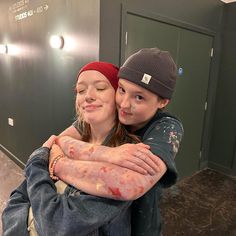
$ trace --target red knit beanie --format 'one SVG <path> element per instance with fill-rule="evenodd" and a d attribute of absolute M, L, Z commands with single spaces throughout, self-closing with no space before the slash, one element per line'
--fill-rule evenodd
<path fill-rule="evenodd" d="M 77 79 L 77 81 L 79 76 L 82 72 L 90 70 L 94 70 L 99 72 L 103 74 L 109 81 L 115 90 L 117 89 L 118 85 L 118 78 L 117 76 L 119 68 L 112 64 L 107 62 L 91 62 L 82 67 L 78 74 Z"/>

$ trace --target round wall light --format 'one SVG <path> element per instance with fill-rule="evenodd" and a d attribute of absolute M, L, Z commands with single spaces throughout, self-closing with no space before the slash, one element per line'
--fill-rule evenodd
<path fill-rule="evenodd" d="M 0 44 L 0 54 L 7 54 L 8 52 L 8 46 L 3 44 Z"/>
<path fill-rule="evenodd" d="M 52 48 L 62 49 L 64 46 L 64 40 L 63 36 L 53 35 L 50 37 L 50 44 Z"/>

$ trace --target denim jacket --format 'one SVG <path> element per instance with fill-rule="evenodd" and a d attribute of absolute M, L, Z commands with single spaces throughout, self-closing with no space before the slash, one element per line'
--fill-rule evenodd
<path fill-rule="evenodd" d="M 123 236 L 130 235 L 130 208 L 132 208 L 131 222 L 132 232 L 132 236 L 155 236 L 160 235 L 161 225 L 161 219 L 158 205 L 160 200 L 161 193 L 161 189 L 172 185 L 176 182 L 178 174 L 175 165 L 174 159 L 179 147 L 183 134 L 183 128 L 180 121 L 167 113 L 158 112 L 147 125 L 135 133 L 142 141 L 150 146 L 153 153 L 161 158 L 165 163 L 167 167 L 166 173 L 156 185 L 143 196 L 133 202 L 132 207 L 129 207 L 132 202 L 124 202 L 87 195 L 72 187 L 67 187 L 64 194 L 58 195 L 53 181 L 50 179 L 47 168 L 48 160 L 48 149 L 42 148 L 35 151 L 26 166 L 26 173 L 27 185 L 25 181 L 12 193 L 7 207 L 3 213 L 3 224 L 4 236 L 28 235 L 27 226 L 27 220 L 28 210 L 31 202 L 35 219 L 35 226 L 39 235 L 67 235 L 72 236 L 76 235 Z"/>
<path fill-rule="evenodd" d="M 39 236 L 49 236 L 53 235 L 60 236 L 81 236 L 85 235 L 94 236 L 106 236 L 110 235 L 115 236 L 123 235 L 126 236 L 130 235 L 130 214 L 129 207 L 132 202 L 124 201 L 120 201 L 98 197 L 86 194 L 68 185 L 63 194 L 58 194 L 54 182 L 50 177 L 48 171 L 48 164 L 49 148 L 39 148 L 32 154 L 25 167 L 25 173 L 26 179 L 11 195 L 7 206 L 2 215 L 3 227 L 3 236 L 9 236 L 18 235 L 22 236 L 29 235 L 27 228 L 28 211 L 31 204 L 33 212 L 35 228 Z"/>

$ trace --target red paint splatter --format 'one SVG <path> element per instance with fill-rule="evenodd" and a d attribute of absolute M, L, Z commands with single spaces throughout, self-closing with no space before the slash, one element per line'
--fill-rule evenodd
<path fill-rule="evenodd" d="M 154 180 L 152 178 L 149 182 L 151 183 L 149 184 L 153 184 L 154 182 Z"/>
<path fill-rule="evenodd" d="M 105 173 L 107 172 L 107 167 L 105 166 L 104 166 L 99 169 Z"/>
<path fill-rule="evenodd" d="M 144 191 L 144 187 L 140 186 L 138 187 L 139 189 L 139 193 L 143 193 Z"/>
<path fill-rule="evenodd" d="M 69 147 L 69 153 L 70 157 L 74 157 L 74 148 L 73 147 Z"/>
<path fill-rule="evenodd" d="M 108 188 L 112 193 L 112 195 L 121 197 L 122 196 L 120 192 L 119 188 L 114 188 L 108 187 Z"/>

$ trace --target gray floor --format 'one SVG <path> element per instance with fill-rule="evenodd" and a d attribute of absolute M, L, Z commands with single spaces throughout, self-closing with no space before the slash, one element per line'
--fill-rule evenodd
<path fill-rule="evenodd" d="M 161 202 L 161 210 L 164 221 L 163 234 L 165 236 L 236 236 L 236 177 L 226 175 L 211 169 L 205 169 L 195 174 L 180 181 L 175 185 L 164 191 L 163 198 Z"/>
<path fill-rule="evenodd" d="M 0 214 L 2 214 L 2 212 L 6 205 L 6 203 L 12 190 L 15 189 L 24 178 L 22 169 L 7 157 L 4 153 L 0 151 Z M 0 235 L 2 231 L 2 223 L 0 219 Z"/>

